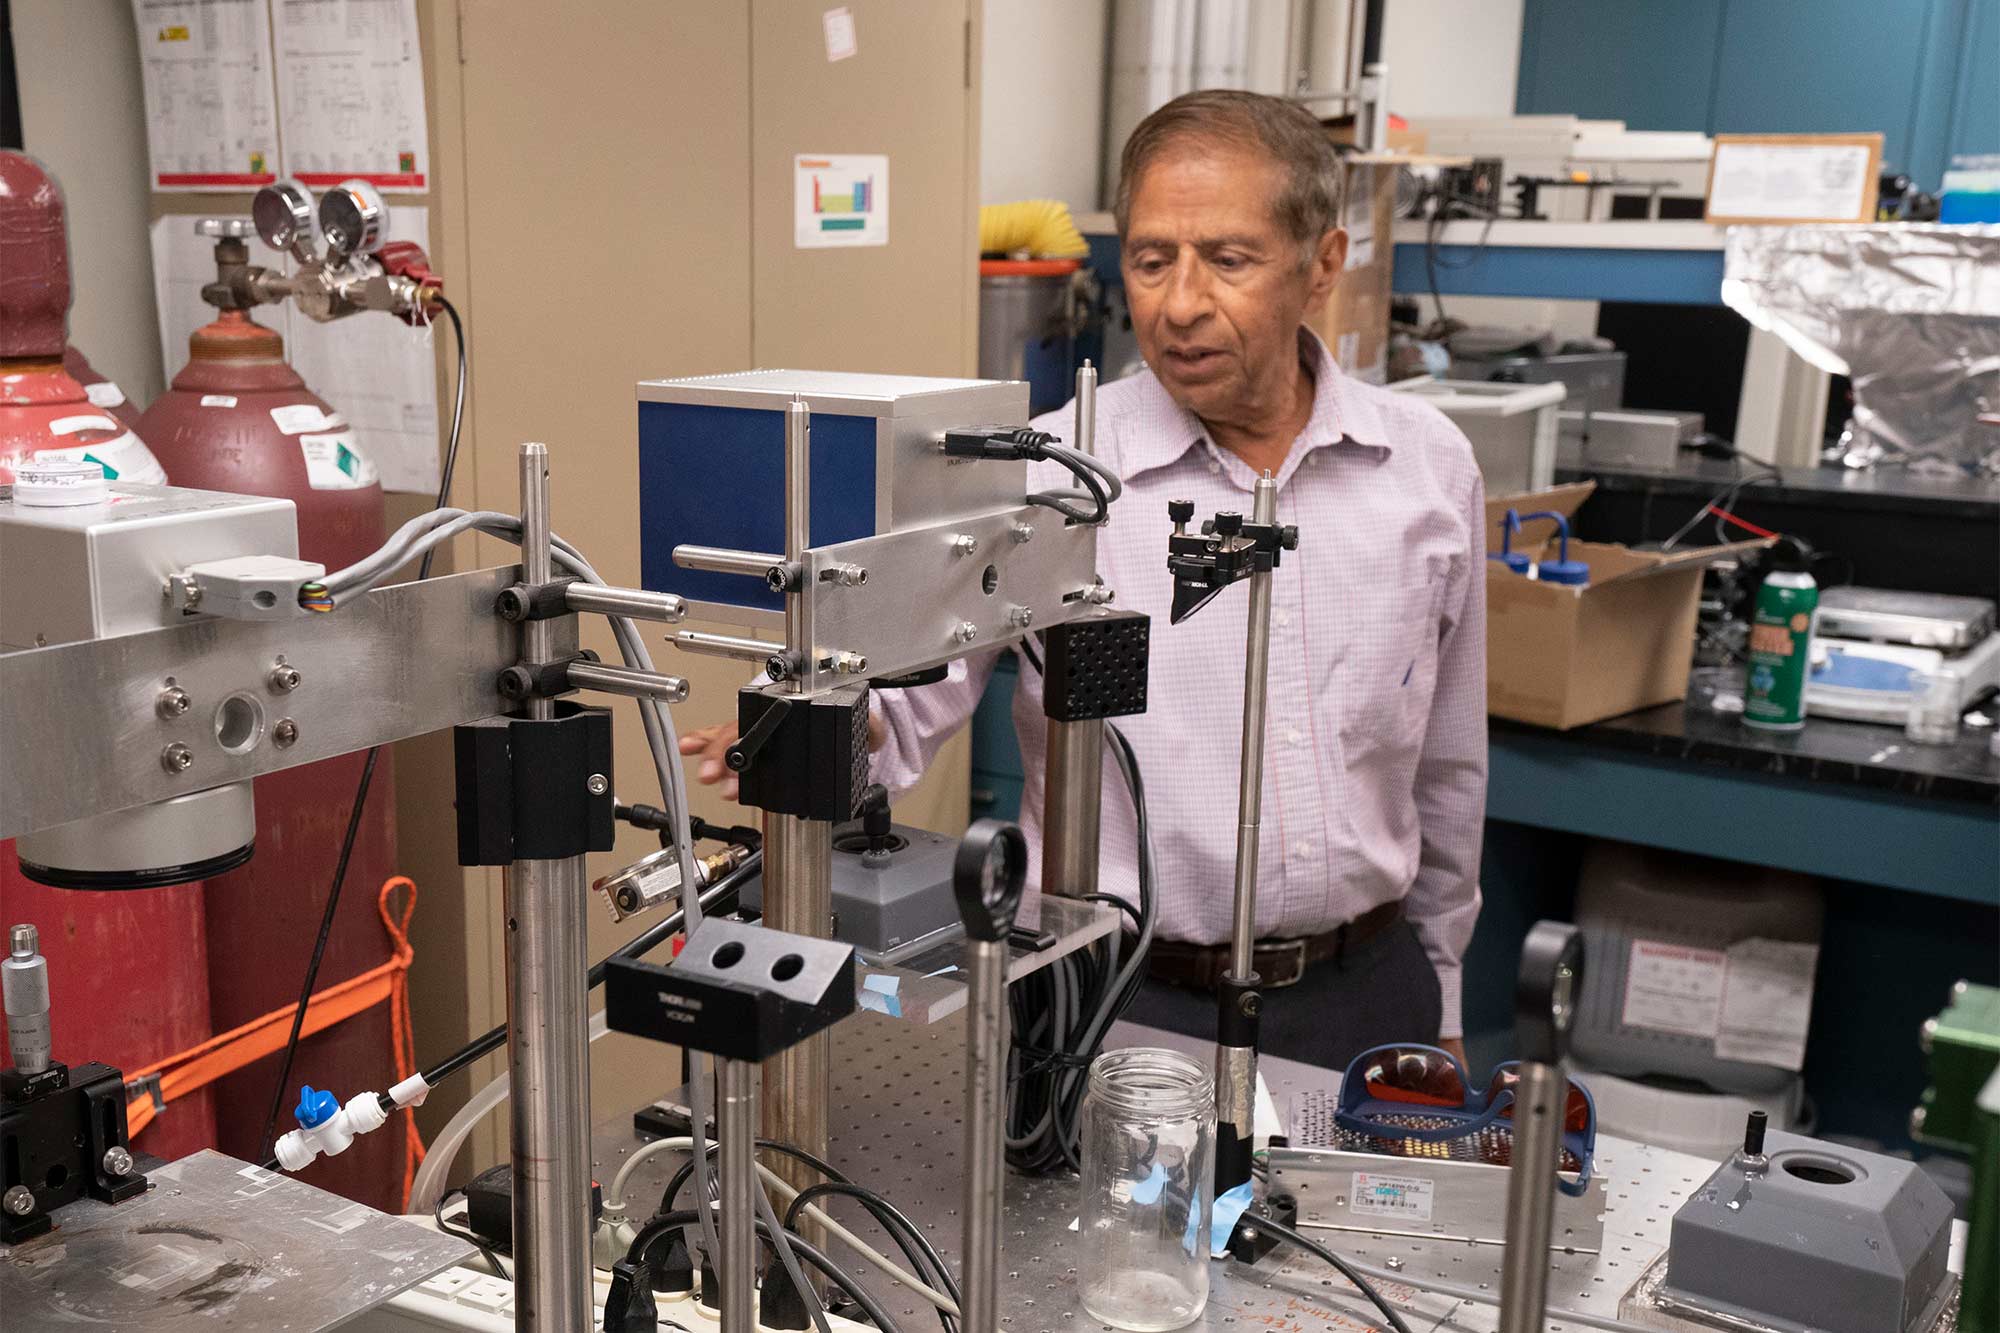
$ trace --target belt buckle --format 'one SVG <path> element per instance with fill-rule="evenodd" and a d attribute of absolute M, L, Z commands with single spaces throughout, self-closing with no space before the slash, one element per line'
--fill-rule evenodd
<path fill-rule="evenodd" d="M 1283 989 L 1297 984 L 1304 976 L 1308 940 L 1301 938 L 1270 942 L 1260 947 L 1258 952 L 1279 960 L 1290 960 L 1290 975 L 1282 977 L 1273 975 L 1267 979 L 1260 977 L 1260 986 L 1265 989 Z"/>

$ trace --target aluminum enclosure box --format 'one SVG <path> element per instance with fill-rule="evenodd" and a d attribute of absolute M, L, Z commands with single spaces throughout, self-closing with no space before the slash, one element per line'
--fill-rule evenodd
<path fill-rule="evenodd" d="M 772 628 L 782 623 L 782 595 L 745 576 L 677 567 L 671 551 L 683 543 L 773 553 L 784 551 L 786 407 L 797 395 L 811 410 L 811 547 L 822 547 L 1020 506 L 1026 487 L 1026 463 L 946 460 L 936 448 L 948 426 L 1027 424 L 1029 387 L 1023 382 L 772 369 L 683 379 L 641 381 L 637 386 L 642 585 L 685 597 L 697 617 Z"/>
<path fill-rule="evenodd" d="M 1954 1285 L 1946 1268 L 1953 1206 L 1916 1163 L 1771 1130 L 1764 1143 L 1768 1166 L 1752 1175 L 1737 1158 L 1725 1164 L 1674 1214 L 1666 1282 L 1659 1294 L 1669 1309 L 1683 1307 L 1789 1333 L 1921 1333 L 1932 1328 Z"/>
<path fill-rule="evenodd" d="M 190 489 L 112 482 L 107 503 L 69 507 L 16 505 L 8 488 L 0 488 L 0 651 L 113 637 L 182 623 L 184 619 L 162 593 L 168 575 L 199 562 L 249 555 L 297 556 L 296 511 L 292 501 Z"/>

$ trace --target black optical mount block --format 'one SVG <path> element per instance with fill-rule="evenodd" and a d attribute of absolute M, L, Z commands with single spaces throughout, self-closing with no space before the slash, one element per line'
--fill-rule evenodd
<path fill-rule="evenodd" d="M 1283 552 L 1297 548 L 1298 532 L 1295 526 L 1249 522 L 1239 513 L 1226 510 L 1203 522 L 1199 534 L 1185 530 L 1194 513 L 1192 501 L 1172 500 L 1167 507 L 1176 529 L 1169 540 L 1168 566 L 1175 583 L 1169 623 L 1177 624 L 1207 603 L 1223 589 L 1258 572 L 1277 568 Z"/>
<path fill-rule="evenodd" d="M 730 1059 L 757 1062 L 782 1052 L 852 1013 L 856 1007 L 854 952 L 851 946 L 712 916 L 705 919 L 670 965 L 613 957 L 606 969 L 606 1014 L 610 1029 L 674 1044 Z"/>
<path fill-rule="evenodd" d="M 113 1204 L 145 1192 L 147 1179 L 133 1168 L 129 1145 L 125 1087 L 120 1072 L 97 1062 L 70 1068 L 58 1062 L 30 1076 L 11 1068 L 0 1074 L 0 1241 L 10 1245 L 51 1230 L 52 1211 L 83 1196 Z"/>
<path fill-rule="evenodd" d="M 611 791 L 612 731 L 609 710 L 557 701 L 552 719 L 496 717 L 454 728 L 459 859 L 461 865 L 508 865 L 524 859 L 559 859 L 612 848 L 615 840 L 614 798 Z"/>
<path fill-rule="evenodd" d="M 840 823 L 856 816 L 868 779 L 868 686 L 855 684 L 809 696 L 796 696 L 750 686 L 739 691 L 739 739 L 725 754 L 726 765 L 740 776 L 740 801 L 768 812 Z"/>
<path fill-rule="evenodd" d="M 1146 711 L 1151 617 L 1139 612 L 1102 610 L 1084 618 L 1052 626 L 1041 634 L 1045 659 L 1043 700 L 1045 714 L 1050 720 L 1067 722 L 1138 714 Z"/>

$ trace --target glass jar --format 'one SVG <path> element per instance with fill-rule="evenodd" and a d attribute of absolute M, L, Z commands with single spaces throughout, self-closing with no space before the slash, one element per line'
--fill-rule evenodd
<path fill-rule="evenodd" d="M 1133 1047 L 1102 1054 L 1091 1064 L 1082 1115 L 1081 1281 L 1080 1298 L 1086 1312 L 1107 1325 L 1143 1333 L 1179 1328 L 1198 1318 L 1208 1299 L 1209 1229 L 1215 1124 L 1213 1080 L 1209 1068 L 1178 1051 Z"/>
<path fill-rule="evenodd" d="M 1921 744 L 1952 745 L 1959 740 L 1962 711 L 1962 684 L 1957 672 L 1952 667 L 1940 665 L 1930 676 L 1924 687 L 1911 702 L 1906 723 L 1906 738 Z"/>

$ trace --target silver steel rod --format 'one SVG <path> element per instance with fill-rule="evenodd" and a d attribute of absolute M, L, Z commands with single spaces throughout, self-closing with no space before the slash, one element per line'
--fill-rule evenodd
<path fill-rule="evenodd" d="M 973 941 L 970 948 L 967 1017 L 965 1140 L 966 1167 L 964 1217 L 962 1330 L 966 1333 L 997 1333 L 1004 1177 L 1004 1100 L 1006 1081 L 1008 1009 L 1006 982 L 1006 944 L 999 942 Z"/>
<path fill-rule="evenodd" d="M 1549 1275 L 1548 1255 L 1568 1081 L 1562 1066 L 1524 1060 L 1519 1066 L 1520 1082 L 1516 1093 L 1512 1158 L 1508 1176 L 1506 1246 L 1502 1259 L 1499 1333 L 1542 1333 Z"/>
<path fill-rule="evenodd" d="M 1076 374 L 1074 448 L 1085 454 L 1094 454 L 1095 420 L 1095 398 L 1098 381 L 1098 372 L 1090 360 L 1086 359 Z"/>
<path fill-rule="evenodd" d="M 519 482 L 522 528 L 521 556 L 522 582 L 532 588 L 549 582 L 553 575 L 553 559 L 550 541 L 551 528 L 547 449 L 542 443 L 523 443 L 519 453 Z M 527 620 L 522 627 L 522 655 L 524 662 L 545 663 L 554 657 L 554 623 L 552 619 Z M 553 701 L 545 698 L 531 698 L 526 706 L 530 718 L 552 717 Z"/>
<path fill-rule="evenodd" d="M 590 1198 L 587 969 L 584 905 L 588 897 L 582 857 L 550 861 L 520 861 L 506 875 L 509 1056 L 512 1079 L 511 1149 L 516 1328 L 578 1333 L 593 1327 Z"/>
<path fill-rule="evenodd" d="M 1270 632 L 1272 571 L 1264 570 L 1251 575 L 1250 582 L 1239 799 L 1239 821 L 1236 856 L 1231 947 L 1231 975 L 1244 980 L 1251 974 L 1255 937 L 1255 912 L 1258 866 Z M 1255 483 L 1252 522 L 1267 524 L 1276 522 L 1276 482 L 1268 472 Z"/>
<path fill-rule="evenodd" d="M 572 612 L 586 612 L 628 617 L 632 619 L 666 623 L 678 623 L 686 617 L 686 601 L 677 595 L 619 587 L 613 587 L 577 582 L 567 586 L 565 596 L 568 607 Z"/>
<path fill-rule="evenodd" d="M 764 923 L 772 928 L 815 938 L 830 938 L 832 931 L 831 860 L 832 824 L 768 812 L 764 816 Z M 822 1031 L 764 1063 L 763 1137 L 789 1142 L 823 1157 L 828 1143 L 828 1110 L 831 1092 L 827 1033 Z M 775 1166 L 795 1188 L 802 1188 L 818 1177 L 787 1157 Z"/>
<path fill-rule="evenodd" d="M 1061 721 L 1052 719 L 1047 722 L 1048 743 L 1045 758 L 1044 811 L 1041 888 L 1045 892 L 1074 898 L 1097 892 L 1100 848 L 1104 720 Z"/>
<path fill-rule="evenodd" d="M 785 645 L 761 639 L 682 629 L 670 637 L 669 641 L 682 650 L 704 655 L 728 657 L 742 660 L 762 662 L 772 656 L 785 652 Z"/>
<path fill-rule="evenodd" d="M 590 1196 L 587 975 L 584 862 L 581 857 L 517 861 L 506 873 L 509 1057 L 512 1080 L 511 1149 L 516 1328 L 580 1333 L 593 1327 Z M 534 587 L 553 577 L 548 459 L 544 444 L 525 443 L 519 457 L 522 581 Z M 538 663 L 555 657 L 556 619 L 526 621 L 521 630 L 522 659 Z M 551 718 L 553 701 L 537 698 L 527 704 L 530 719 Z"/>
<path fill-rule="evenodd" d="M 571 686 L 629 697 L 656 699 L 667 704 L 680 704 L 688 698 L 689 684 L 685 678 L 595 663 L 575 662 L 567 669 Z"/>
<path fill-rule="evenodd" d="M 743 575 L 763 579 L 772 567 L 783 564 L 785 556 L 775 553 L 752 552 L 697 545 L 680 545 L 673 548 L 672 557 L 675 564 L 684 568 Z"/>
<path fill-rule="evenodd" d="M 756 1267 L 756 1202 L 755 1139 L 757 1135 L 757 1067 L 748 1061 L 721 1059 L 716 1063 L 719 1094 L 717 1119 L 720 1148 L 720 1304 L 722 1333 L 756 1333 L 755 1285 Z"/>
<path fill-rule="evenodd" d="M 810 546 L 810 410 L 802 398 L 795 396 L 788 405 L 786 414 L 785 561 L 795 564 L 802 563 Z M 802 585 L 785 596 L 785 649 L 794 666 L 792 686 L 795 693 L 810 693 L 821 682 L 812 621 L 811 588 Z"/>

